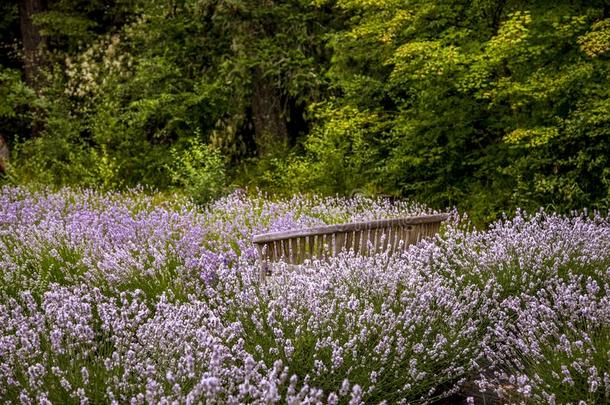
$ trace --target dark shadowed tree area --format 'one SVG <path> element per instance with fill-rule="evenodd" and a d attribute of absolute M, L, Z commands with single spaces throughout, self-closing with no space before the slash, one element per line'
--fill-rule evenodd
<path fill-rule="evenodd" d="M 121 188 L 144 184 L 163 190 L 184 190 L 203 203 L 233 187 L 256 186 L 273 193 L 374 194 L 413 198 L 440 208 L 455 204 L 483 222 L 518 207 L 534 209 L 541 206 L 559 211 L 584 208 L 607 210 L 610 196 L 610 1 L 528 1 L 264 0 L 91 0 L 21 0 L 4 2 L 0 7 L 0 165 L 5 182 Z"/>

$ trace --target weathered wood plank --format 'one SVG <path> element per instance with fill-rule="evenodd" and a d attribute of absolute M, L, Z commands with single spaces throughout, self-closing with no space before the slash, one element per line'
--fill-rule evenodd
<path fill-rule="evenodd" d="M 288 239 L 289 238 L 316 235 L 332 234 L 340 232 L 347 232 L 353 230 L 377 229 L 395 225 L 415 225 L 439 222 L 445 221 L 449 216 L 446 214 L 433 214 L 413 217 L 409 217 L 386 220 L 377 220 L 365 222 L 356 222 L 343 224 L 331 225 L 309 228 L 301 230 L 294 230 L 261 234 L 253 236 L 253 242 L 256 243 Z"/>
<path fill-rule="evenodd" d="M 345 250 L 348 251 L 353 250 L 354 238 L 354 233 L 353 231 L 349 231 L 345 233 Z"/>

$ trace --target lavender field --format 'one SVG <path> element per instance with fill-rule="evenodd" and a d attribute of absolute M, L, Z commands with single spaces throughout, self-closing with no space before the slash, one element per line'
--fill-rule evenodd
<path fill-rule="evenodd" d="M 327 262 L 309 262 L 297 271 L 281 270 L 261 287 L 252 234 L 332 223 L 430 213 L 424 206 L 380 200 L 301 197 L 279 202 L 235 192 L 204 209 L 183 199 L 137 192 L 113 193 L 65 189 L 56 193 L 5 187 L 0 193 L 0 398 L 2 403 L 293 403 L 432 403 L 474 386 L 501 396 L 507 403 L 608 403 L 610 397 L 610 223 L 608 217 L 517 213 L 483 231 L 474 230 L 455 212 L 436 239 L 419 243 L 400 255 L 354 256 L 348 253 Z"/>

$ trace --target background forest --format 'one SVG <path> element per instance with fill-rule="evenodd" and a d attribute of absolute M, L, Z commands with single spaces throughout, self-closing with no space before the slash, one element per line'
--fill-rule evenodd
<path fill-rule="evenodd" d="M 579 208 L 608 209 L 610 200 L 610 1 L 405 0 L 21 0 L 1 2 L 0 11 L 0 143 L 3 182 L 91 186 L 112 189 L 146 185 L 161 190 L 182 190 L 204 203 L 235 187 L 258 187 L 271 193 L 376 194 L 412 198 L 438 208 L 455 205 L 482 223 L 494 219 L 503 211 L 544 207 L 561 212 Z"/>

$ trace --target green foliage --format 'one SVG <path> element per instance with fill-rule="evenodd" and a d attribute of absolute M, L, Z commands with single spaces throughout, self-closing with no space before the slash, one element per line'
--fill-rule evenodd
<path fill-rule="evenodd" d="M 354 114 L 345 115 L 341 123 L 336 120 L 320 120 L 307 142 L 320 144 L 315 137 L 323 135 L 329 151 L 333 148 L 336 131 L 357 122 L 357 127 L 347 130 L 354 137 L 365 128 L 373 127 L 365 151 L 354 150 L 337 158 L 344 162 L 363 157 L 361 167 L 351 175 L 373 184 L 384 193 L 413 196 L 437 206 L 456 205 L 473 213 L 476 221 L 490 220 L 503 211 L 519 206 L 530 208 L 542 205 L 563 211 L 584 206 L 599 208 L 608 207 L 608 120 L 608 40 L 607 7 L 593 4 L 530 2 L 409 2 L 382 1 L 373 3 L 353 0 L 338 2 L 339 10 L 354 16 L 351 27 L 332 36 L 334 55 L 330 71 L 334 86 L 342 91 L 331 108 L 337 116 L 343 111 L 366 111 L 369 118 L 360 123 Z M 329 180 L 317 188 L 346 193 L 354 185 L 338 182 L 329 175 Z M 307 155 L 310 166 L 324 165 L 330 154 Z"/>
<path fill-rule="evenodd" d="M 0 65 L 0 134 L 13 136 L 19 134 L 18 128 L 25 126 L 30 125 L 34 118 L 29 108 L 31 106 L 35 106 L 39 107 L 41 104 L 32 90 L 28 88 L 22 80 L 20 72 L 14 69 L 5 68 Z"/>
<path fill-rule="evenodd" d="M 222 154 L 230 181 L 285 194 L 296 191 L 349 194 L 357 192 L 411 197 L 441 208 L 452 204 L 470 212 L 477 222 L 485 222 L 517 207 L 546 207 L 561 211 L 584 207 L 607 209 L 610 203 L 609 94 L 610 16 L 606 2 L 475 1 L 316 0 L 258 1 L 115 1 L 56 0 L 48 2 L 48 10 L 33 17 L 46 37 L 49 49 L 43 84 L 37 94 L 26 88 L 13 66 L 19 62 L 15 52 L 0 60 L 0 86 L 0 131 L 17 152 L 14 161 L 15 181 L 93 185 L 114 188 L 146 184 L 163 190 L 176 186 L 167 169 L 173 165 L 171 149 L 180 154 L 193 135 Z M 17 8 L 13 2 L 0 22 L 0 41 L 9 49 L 16 38 Z"/>
<path fill-rule="evenodd" d="M 71 185 L 98 186 L 98 179 L 95 170 L 94 152 L 85 145 L 79 139 L 70 138 L 70 132 L 67 136 L 54 138 L 49 136 L 43 136 L 28 140 L 22 143 L 17 143 L 12 152 L 11 167 L 9 173 L 13 183 L 36 183 L 42 185 L 52 185 L 56 184 Z"/>
<path fill-rule="evenodd" d="M 294 193 L 300 190 L 315 190 L 326 195 L 335 193 L 350 194 L 357 192 L 374 195 L 378 186 L 370 180 L 374 179 L 370 163 L 379 159 L 379 150 L 370 147 L 375 143 L 376 134 L 383 131 L 384 120 L 374 112 L 357 110 L 351 106 L 336 107 L 332 102 L 314 105 L 311 110 L 317 122 L 324 124 L 316 127 L 309 135 L 303 146 L 305 151 L 304 157 L 292 156 L 284 162 L 275 162 L 272 171 L 275 175 L 275 185 L 279 184 L 282 190 Z"/>
<path fill-rule="evenodd" d="M 224 160 L 219 151 L 207 145 L 202 144 L 197 138 L 192 138 L 187 142 L 187 146 L 179 152 L 176 148 L 171 148 L 172 162 L 168 169 L 172 180 L 176 185 L 181 186 L 188 195 L 192 196 L 195 202 L 202 203 L 206 203 L 218 197 L 225 191 L 227 183 Z"/>
<path fill-rule="evenodd" d="M 19 72 L 11 69 L 1 69 L 0 72 L 0 102 L 0 117 L 5 118 L 13 118 L 17 116 L 20 108 L 29 104 L 33 97 L 33 92 L 25 86 L 25 84 L 21 81 Z"/>

